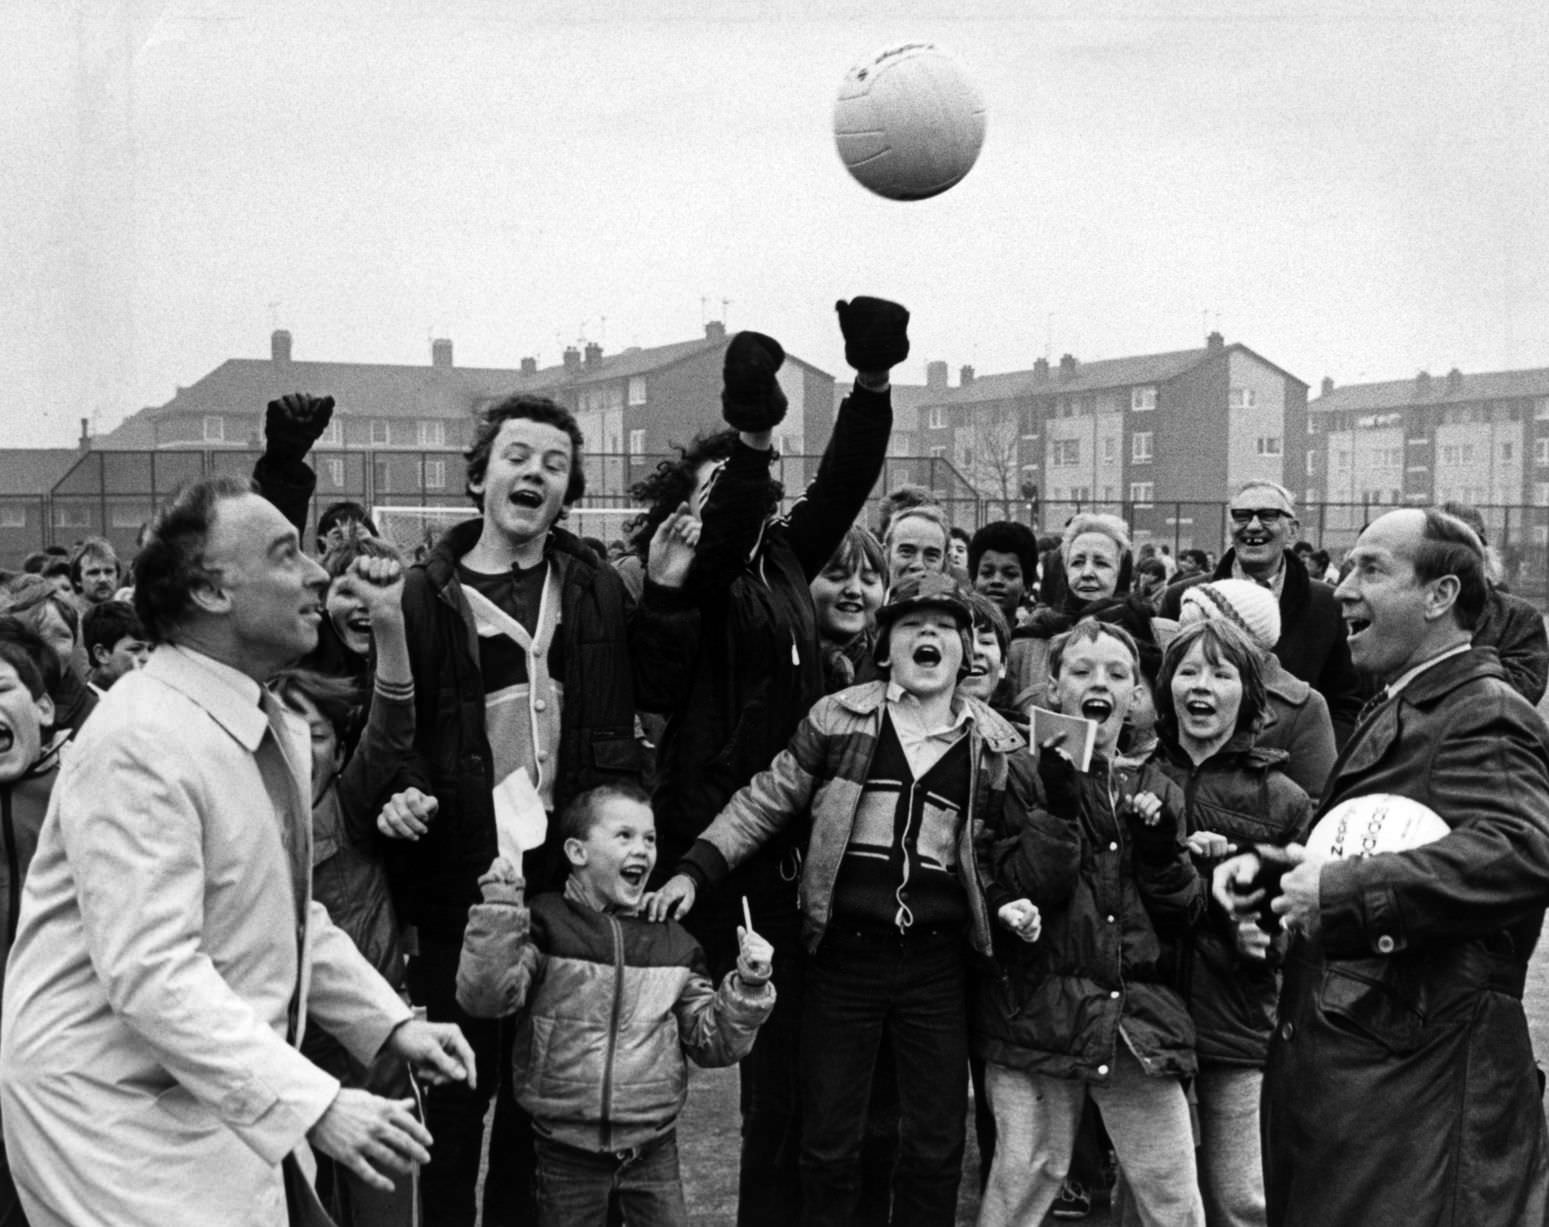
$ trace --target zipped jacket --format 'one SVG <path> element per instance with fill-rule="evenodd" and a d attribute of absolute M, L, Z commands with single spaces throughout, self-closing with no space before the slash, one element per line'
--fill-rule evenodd
<path fill-rule="evenodd" d="M 816 950 L 830 921 L 834 889 L 874 757 L 886 709 L 887 682 L 878 681 L 844 690 L 819 700 L 799 726 L 790 743 L 767 768 L 736 793 L 679 865 L 700 887 L 718 885 L 728 873 L 786 827 L 810 813 L 812 828 L 801 870 L 799 904 L 803 917 L 803 934 L 808 950 Z M 1021 807 L 1031 796 L 1008 796 L 1008 789 L 1023 779 L 1010 771 L 1009 760 L 1026 746 L 1012 725 L 978 700 L 962 696 L 973 712 L 968 727 L 971 773 L 969 794 L 957 843 L 958 870 L 968 899 L 971 944 L 982 956 L 990 954 L 990 923 L 973 849 L 975 835 L 990 814 L 1007 806 Z"/>
<path fill-rule="evenodd" d="M 516 1100 L 532 1115 L 538 1134 L 567 1145 L 597 1152 L 617 1152 L 640 1146 L 671 1131 L 687 1098 L 687 1057 L 705 1068 L 735 1064 L 751 1050 L 758 1028 L 773 1009 L 776 993 L 771 983 L 750 988 L 733 970 L 717 990 L 706 974 L 703 951 L 677 922 L 651 923 L 631 914 L 597 910 L 568 883 L 565 892 L 538 896 L 529 908 L 509 903 L 480 903 L 471 909 L 457 975 L 458 1003 L 474 1017 L 519 1017 L 512 1057 Z"/>

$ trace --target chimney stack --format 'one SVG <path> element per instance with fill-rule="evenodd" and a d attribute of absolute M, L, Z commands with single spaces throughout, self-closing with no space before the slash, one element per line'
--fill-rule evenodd
<path fill-rule="evenodd" d="M 932 361 L 927 363 L 926 371 L 927 379 L 927 388 L 934 390 L 941 390 L 948 387 L 948 364 L 944 361 Z"/>
<path fill-rule="evenodd" d="M 292 335 L 288 330 L 278 329 L 271 333 L 271 360 L 276 363 L 287 363 L 291 362 L 292 346 Z"/>
<path fill-rule="evenodd" d="M 706 322 L 704 326 L 705 338 L 712 341 L 724 341 L 726 337 L 726 330 L 724 322 L 712 320 Z"/>
<path fill-rule="evenodd" d="M 1321 388 L 1321 395 L 1326 397 L 1332 393 L 1335 387 L 1335 383 L 1331 377 L 1325 376 L 1322 381 Z"/>
<path fill-rule="evenodd" d="M 1208 352 L 1218 352 L 1224 349 L 1224 336 L 1217 330 L 1213 330 L 1208 334 L 1206 339 Z"/>
<path fill-rule="evenodd" d="M 966 364 L 960 367 L 960 387 L 967 387 L 973 383 L 975 375 L 974 366 Z"/>
<path fill-rule="evenodd" d="M 1463 382 L 1463 375 L 1459 368 L 1455 367 L 1448 372 L 1446 379 L 1446 388 L 1448 393 L 1455 393 L 1461 390 Z"/>
<path fill-rule="evenodd" d="M 525 357 L 521 359 L 520 370 L 523 375 L 535 375 L 537 372 L 537 359 L 534 357 Z"/>
<path fill-rule="evenodd" d="M 594 369 L 601 366 L 603 355 L 603 347 L 597 342 L 588 342 L 585 347 L 585 366 L 589 369 Z"/>
<path fill-rule="evenodd" d="M 579 371 L 581 364 L 581 353 L 575 346 L 569 346 L 564 350 L 563 361 L 566 372 L 572 375 Z"/>
<path fill-rule="evenodd" d="M 80 422 L 80 436 L 78 442 L 79 451 L 85 452 L 90 451 L 92 441 L 88 417 L 81 417 Z"/>
<path fill-rule="evenodd" d="M 1060 358 L 1059 368 L 1061 381 L 1067 381 L 1075 376 L 1078 365 L 1077 359 L 1071 354 L 1067 353 Z"/>
<path fill-rule="evenodd" d="M 1033 367 L 1035 381 L 1040 382 L 1046 382 L 1050 374 L 1050 365 L 1047 358 L 1040 357 L 1035 360 L 1034 369 Z"/>
<path fill-rule="evenodd" d="M 1423 399 L 1429 396 L 1431 391 L 1431 377 L 1427 371 L 1422 370 L 1416 376 L 1414 388 L 1414 395 L 1416 399 Z"/>
<path fill-rule="evenodd" d="M 451 368 L 453 364 L 452 340 L 444 338 L 437 338 L 432 340 L 431 348 L 432 352 L 432 366 L 438 368 Z"/>

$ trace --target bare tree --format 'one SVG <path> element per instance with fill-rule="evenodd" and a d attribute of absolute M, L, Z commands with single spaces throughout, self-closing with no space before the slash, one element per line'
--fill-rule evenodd
<path fill-rule="evenodd" d="M 1017 518 L 1016 509 L 1021 505 L 1020 422 L 1015 405 L 985 404 L 970 409 L 966 422 L 955 431 L 956 456 L 959 466 L 991 505 L 985 509 L 991 518 Z"/>

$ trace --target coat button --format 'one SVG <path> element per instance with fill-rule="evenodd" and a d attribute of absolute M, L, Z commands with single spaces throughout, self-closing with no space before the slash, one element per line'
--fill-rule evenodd
<path fill-rule="evenodd" d="M 1118 990 L 1112 990 L 1110 993 L 1110 998 L 1115 1000 L 1119 999 L 1121 995 Z"/>
<path fill-rule="evenodd" d="M 1287 1020 L 1281 1025 L 1280 1032 L 1282 1040 L 1288 1042 L 1293 1039 L 1295 1030 L 1294 1025 L 1291 1021 Z"/>
<path fill-rule="evenodd" d="M 539 712 L 546 710 L 546 702 L 541 699 L 534 700 L 534 709 Z"/>
<path fill-rule="evenodd" d="M 1106 1064 L 1102 1064 L 1098 1066 L 1097 1073 L 1101 1076 L 1106 1077 L 1109 1072 L 1109 1066 Z"/>
<path fill-rule="evenodd" d="M 535 757 L 537 762 L 542 763 L 547 761 L 549 756 L 547 751 L 539 751 Z"/>
<path fill-rule="evenodd" d="M 1391 935 L 1384 934 L 1379 937 L 1377 943 L 1377 950 L 1383 954 L 1389 954 L 1393 953 L 1396 947 L 1396 943 Z"/>
<path fill-rule="evenodd" d="M 1106 917 L 1106 922 L 1110 924 L 1115 923 L 1115 916 L 1112 914 L 1108 914 Z"/>
<path fill-rule="evenodd" d="M 1107 849 L 1111 852 L 1117 852 L 1119 849 L 1119 844 L 1115 841 L 1111 841 Z"/>

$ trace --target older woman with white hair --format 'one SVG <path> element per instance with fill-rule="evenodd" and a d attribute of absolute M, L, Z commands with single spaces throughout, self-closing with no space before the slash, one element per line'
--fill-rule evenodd
<path fill-rule="evenodd" d="M 1086 616 L 1124 627 L 1140 646 L 1142 670 L 1153 677 L 1161 656 L 1152 627 L 1152 612 L 1148 604 L 1129 590 L 1133 568 L 1129 528 L 1119 516 L 1100 513 L 1080 513 L 1067 522 L 1058 551 L 1063 573 L 1062 594 L 1054 604 L 1042 604 L 1034 610 L 1027 624 L 1015 631 L 1008 660 L 1006 689 L 1001 693 L 1017 706 L 1040 701 L 1048 678 L 1048 658 L 1051 641 Z"/>

